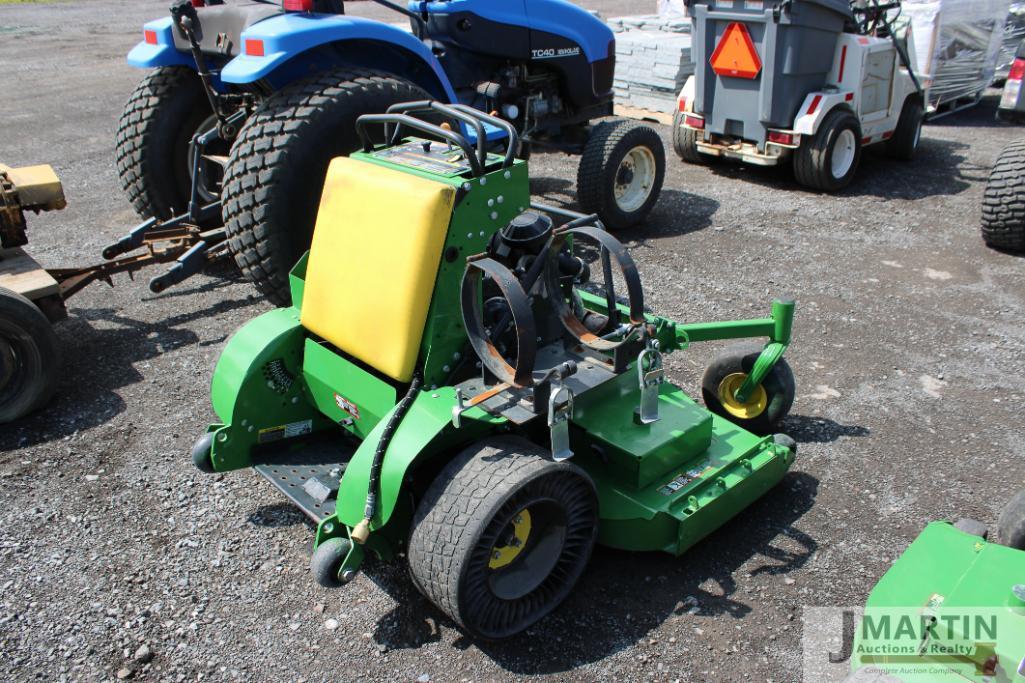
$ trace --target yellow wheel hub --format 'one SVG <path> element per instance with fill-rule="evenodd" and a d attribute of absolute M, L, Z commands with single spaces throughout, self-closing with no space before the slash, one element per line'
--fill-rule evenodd
<path fill-rule="evenodd" d="M 718 394 L 720 402 L 726 411 L 731 415 L 740 419 L 752 419 L 757 417 L 765 411 L 768 403 L 767 393 L 762 385 L 758 385 L 746 402 L 740 402 L 734 396 L 747 378 L 747 373 L 733 373 L 725 377 L 719 385 Z"/>
<path fill-rule="evenodd" d="M 492 548 L 489 569 L 500 569 L 512 563 L 522 551 L 531 532 L 531 516 L 529 510 L 525 509 L 515 515 L 511 522 L 511 535 L 507 536 L 505 531 L 498 543 L 507 543 L 503 545 L 496 545 Z"/>

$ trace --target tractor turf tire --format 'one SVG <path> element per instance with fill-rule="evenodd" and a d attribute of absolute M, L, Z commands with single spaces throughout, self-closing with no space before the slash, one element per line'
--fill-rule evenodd
<path fill-rule="evenodd" d="M 450 461 L 431 484 L 416 511 L 410 534 L 408 558 L 413 581 L 424 595 L 470 634 L 486 639 L 500 639 L 519 633 L 554 610 L 571 591 L 587 564 L 597 536 L 598 506 L 594 484 L 585 472 L 569 462 L 554 462 L 545 450 L 519 437 L 496 437 L 468 447 Z M 512 574 L 490 565 L 504 532 L 527 510 L 534 510 L 527 518 L 527 537 L 515 543 L 514 557 L 504 566 L 517 568 Z M 561 547 L 544 542 L 558 537 L 558 532 L 544 534 L 544 506 L 564 522 Z M 509 585 L 497 583 L 511 578 L 527 582 L 514 588 L 518 592 L 502 594 Z M 530 577 L 529 567 L 546 567 Z M 525 556 L 515 566 L 519 553 L 536 553 Z"/>
<path fill-rule="evenodd" d="M 851 183 L 859 165 L 862 151 L 860 123 L 855 115 L 847 109 L 839 108 L 830 112 L 821 123 L 819 129 L 814 136 L 808 136 L 803 139 L 799 148 L 795 151 L 793 164 L 795 177 L 798 183 L 807 188 L 824 192 L 838 191 Z M 834 176 L 832 166 L 833 155 L 837 138 L 845 129 L 853 131 L 855 141 L 855 153 L 853 161 L 847 172 L 840 179 Z"/>
<path fill-rule="evenodd" d="M 53 395 L 60 374 L 61 356 L 58 340 L 49 320 L 31 301 L 16 292 L 0 287 L 0 424 L 13 421 L 45 405 Z"/>
<path fill-rule="evenodd" d="M 886 151 L 889 156 L 902 160 L 912 160 L 919 146 L 925 114 L 924 108 L 917 95 L 912 95 L 905 101 L 893 135 L 886 145 Z"/>
<path fill-rule="evenodd" d="M 707 165 L 714 157 L 700 153 L 697 148 L 698 131 L 683 126 L 684 114 L 678 111 L 674 113 L 672 128 L 672 143 L 674 150 L 680 159 L 688 163 Z"/>
<path fill-rule="evenodd" d="M 762 383 L 767 396 L 767 405 L 762 413 L 748 420 L 730 413 L 719 399 L 719 389 L 726 377 L 738 373 L 749 373 L 763 348 L 762 344 L 755 342 L 739 342 L 728 346 L 716 356 L 705 372 L 702 379 L 702 394 L 705 405 L 712 412 L 755 434 L 766 435 L 777 432 L 781 422 L 790 413 L 796 394 L 796 385 L 793 373 L 787 362 L 783 357 L 775 364 Z"/>
<path fill-rule="evenodd" d="M 599 123 L 592 129 L 585 146 L 578 169 L 577 181 L 578 203 L 585 214 L 596 213 L 607 228 L 615 230 L 630 228 L 642 222 L 657 202 L 665 175 L 665 152 L 661 137 L 652 127 L 636 121 L 618 119 Z M 629 151 L 640 146 L 648 148 L 654 160 L 654 176 L 646 200 L 636 209 L 625 211 L 618 206 L 614 194 L 615 186 L 621 163 Z"/>
<path fill-rule="evenodd" d="M 1025 252 L 1025 140 L 1021 140 L 1006 147 L 998 158 L 991 172 L 985 189 L 982 212 L 982 236 L 986 244 L 992 248 L 1010 252 Z"/>
<path fill-rule="evenodd" d="M 385 112 L 388 106 L 399 102 L 430 99 L 430 95 L 414 84 L 396 77 L 359 69 L 344 68 L 326 71 L 293 83 L 267 98 L 242 129 L 233 147 L 225 173 L 222 210 L 231 253 L 243 274 L 273 303 L 286 306 L 290 300 L 288 272 L 309 248 L 326 171 L 331 159 L 349 154 L 361 147 L 354 123 L 361 114 Z M 354 230 L 367 230 L 374 226 L 354 226 Z"/>
<path fill-rule="evenodd" d="M 125 106 L 119 121 L 115 140 L 116 162 L 121 184 L 139 217 L 167 219 L 187 209 L 191 187 L 191 173 L 188 167 L 188 152 L 193 135 L 212 112 L 198 76 L 193 69 L 183 66 L 171 66 L 154 69 L 136 87 Z"/>
<path fill-rule="evenodd" d="M 1017 493 L 1004 507 L 998 523 L 998 532 L 1001 543 L 1009 547 L 1025 551 L 1025 489 Z"/>

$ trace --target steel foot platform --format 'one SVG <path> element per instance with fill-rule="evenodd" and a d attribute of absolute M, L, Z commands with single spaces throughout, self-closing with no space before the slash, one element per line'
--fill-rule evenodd
<path fill-rule="evenodd" d="M 266 451 L 253 458 L 253 469 L 278 489 L 316 524 L 336 511 L 336 498 L 340 480 L 356 448 L 356 444 L 335 438 L 312 440 L 283 448 Z"/>

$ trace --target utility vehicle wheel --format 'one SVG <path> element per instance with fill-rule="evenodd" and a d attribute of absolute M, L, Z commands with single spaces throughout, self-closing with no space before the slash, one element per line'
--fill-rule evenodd
<path fill-rule="evenodd" d="M 643 221 L 658 199 L 665 172 L 665 151 L 660 135 L 650 126 L 628 120 L 613 120 L 599 123 L 592 130 L 585 145 L 577 176 L 578 202 L 585 213 L 596 213 L 608 229 L 629 228 Z"/>
<path fill-rule="evenodd" d="M 1005 506 L 998 523 L 998 532 L 1001 541 L 1004 545 L 1021 550 L 1025 550 L 1025 489 L 1015 495 Z"/>
<path fill-rule="evenodd" d="M 920 142 L 925 113 L 924 107 L 915 95 L 905 100 L 897 126 L 892 137 L 886 144 L 886 150 L 889 155 L 897 159 L 910 160 L 914 157 Z"/>
<path fill-rule="evenodd" d="M 120 118 L 116 135 L 116 163 L 122 186 L 139 217 L 167 219 L 187 209 L 191 185 L 189 159 L 191 139 L 204 125 L 208 126 L 212 111 L 197 74 L 192 69 L 182 66 L 171 66 L 154 69 L 141 81 L 131 95 Z"/>
<path fill-rule="evenodd" d="M 594 484 L 582 470 L 567 462 L 554 463 L 546 452 L 522 438 L 493 438 L 464 450 L 447 465 L 430 486 L 414 517 L 408 555 L 413 581 L 432 602 L 470 633 L 486 639 L 499 639 L 519 633 L 552 611 L 569 594 L 587 563 L 597 536 L 598 510 Z"/>
<path fill-rule="evenodd" d="M 776 431 L 779 424 L 790 411 L 795 397 L 796 387 L 793 373 L 785 359 L 778 361 L 759 387 L 745 403 L 738 402 L 734 395 L 749 374 L 763 347 L 757 343 L 738 343 L 729 346 L 717 356 L 705 371 L 702 381 L 702 395 L 707 408 L 711 411 L 756 434 L 768 434 Z"/>
<path fill-rule="evenodd" d="M 351 541 L 345 538 L 335 537 L 325 541 L 316 548 L 311 556 L 311 571 L 317 583 L 324 587 L 331 588 L 340 586 L 347 582 L 338 576 L 342 565 L 351 548 Z"/>
<path fill-rule="evenodd" d="M 1025 139 L 1010 145 L 1001 153 L 992 170 L 985 189 L 982 212 L 982 235 L 986 244 L 992 248 L 1014 252 L 1025 252 Z"/>
<path fill-rule="evenodd" d="M 354 123 L 361 114 L 384 112 L 391 104 L 431 98 L 422 88 L 396 77 L 357 69 L 334 69 L 297 81 L 266 99 L 242 129 L 229 157 L 223 189 L 223 213 L 230 249 L 239 268 L 273 304 L 285 305 L 290 300 L 288 273 L 309 247 L 327 167 L 332 158 L 350 154 L 361 146 Z"/>
<path fill-rule="evenodd" d="M 44 405 L 54 393 L 60 369 L 60 353 L 58 341 L 50 323 L 45 316 L 30 300 L 8 289 L 0 288 L 0 424 L 13 421 Z"/>
<path fill-rule="evenodd" d="M 845 109 L 837 109 L 827 114 L 815 136 L 805 136 L 794 155 L 794 173 L 798 183 L 807 188 L 823 191 L 837 191 L 850 184 L 858 168 L 862 151 L 860 123 L 853 113 Z"/>
<path fill-rule="evenodd" d="M 672 141 L 674 150 L 681 160 L 693 164 L 707 164 L 713 157 L 700 153 L 697 148 L 698 131 L 683 126 L 684 116 L 682 112 L 676 111 L 673 118 Z"/>

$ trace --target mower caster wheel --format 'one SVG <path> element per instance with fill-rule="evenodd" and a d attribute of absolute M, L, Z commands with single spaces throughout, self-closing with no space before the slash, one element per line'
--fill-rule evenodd
<path fill-rule="evenodd" d="M 1006 505 L 999 519 L 998 528 L 1000 539 L 1004 545 L 1021 550 L 1025 550 L 1025 489 L 1015 495 Z"/>
<path fill-rule="evenodd" d="M 339 587 L 352 580 L 355 576 L 355 571 L 347 572 L 348 576 L 338 576 L 343 563 L 351 549 L 351 541 L 340 537 L 336 537 L 327 540 L 316 547 L 311 557 L 310 565 L 311 571 L 317 583 L 322 586 L 328 588 Z"/>
<path fill-rule="evenodd" d="M 619 119 L 599 123 L 592 130 L 585 145 L 578 170 L 577 183 L 579 203 L 584 212 L 597 214 L 607 228 L 615 230 L 633 227 L 645 219 L 658 199 L 665 174 L 665 150 L 661 137 L 654 128 L 631 120 Z"/>
<path fill-rule="evenodd" d="M 756 434 L 763 435 L 776 432 L 778 426 L 790 411 L 796 394 L 796 387 L 793 373 L 785 359 L 780 359 L 748 400 L 742 405 L 733 395 L 750 372 L 763 348 L 761 344 L 743 342 L 728 346 L 713 361 L 706 370 L 702 382 L 702 394 L 706 407 L 712 412 Z"/>
<path fill-rule="evenodd" d="M 194 444 L 191 450 L 191 455 L 193 463 L 199 470 L 208 474 L 215 472 L 211 456 L 212 450 L 213 436 L 213 432 L 208 432 L 201 435 Z"/>
<path fill-rule="evenodd" d="M 957 529 L 967 534 L 980 537 L 985 541 L 988 537 L 989 532 L 986 525 L 976 520 L 968 518 L 964 518 L 957 521 L 953 526 Z"/>
<path fill-rule="evenodd" d="M 773 443 L 777 445 L 785 447 L 791 451 L 795 455 L 797 454 L 798 446 L 797 442 L 793 438 L 786 434 L 780 433 L 773 434 Z"/>

